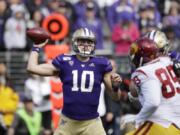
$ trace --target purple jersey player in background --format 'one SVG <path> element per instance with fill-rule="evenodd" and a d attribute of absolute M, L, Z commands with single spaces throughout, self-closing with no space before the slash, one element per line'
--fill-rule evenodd
<path fill-rule="evenodd" d="M 38 53 L 40 48 L 44 46 L 47 42 L 34 46 L 30 55 L 27 68 L 28 71 L 35 74 L 46 76 L 58 75 L 63 83 L 64 105 L 62 112 L 61 120 L 59 126 L 53 135 L 106 135 L 104 130 L 100 119 L 97 110 L 98 107 L 101 88 L 101 83 L 105 84 L 108 93 L 114 100 L 119 100 L 121 94 L 119 89 L 119 85 L 121 81 L 121 77 L 117 74 L 111 74 L 112 67 L 110 63 L 106 58 L 100 57 L 93 57 L 94 53 L 96 41 L 96 38 L 92 31 L 86 28 L 81 28 L 76 30 L 72 37 L 73 49 L 76 54 L 74 55 L 60 55 L 55 58 L 51 63 L 38 64 Z"/>

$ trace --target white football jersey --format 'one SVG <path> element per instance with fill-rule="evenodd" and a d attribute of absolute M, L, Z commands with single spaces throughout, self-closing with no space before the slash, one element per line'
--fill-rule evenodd
<path fill-rule="evenodd" d="M 179 81 L 174 72 L 172 66 L 173 63 L 169 57 L 158 57 L 160 58 L 154 60 L 139 68 L 132 74 L 132 80 L 135 82 L 139 89 L 139 100 L 142 106 L 141 110 L 138 114 L 136 118 L 136 123 L 137 125 L 146 121 L 150 121 L 161 125 L 164 127 L 168 127 L 173 123 L 177 125 L 180 129 L 180 85 Z"/>

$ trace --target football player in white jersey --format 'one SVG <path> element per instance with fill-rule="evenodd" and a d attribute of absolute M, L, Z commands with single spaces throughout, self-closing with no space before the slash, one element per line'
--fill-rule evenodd
<path fill-rule="evenodd" d="M 173 52 L 169 52 L 169 51 L 171 47 L 171 45 L 169 45 L 169 42 L 164 32 L 163 32 L 159 30 L 153 30 L 149 32 L 143 37 L 146 37 L 154 41 L 156 44 L 159 50 L 158 55 L 159 53 L 159 57 L 169 56 L 173 61 L 173 69 L 176 74 L 179 79 L 180 77 L 180 60 L 179 60 L 180 58 L 179 53 L 174 51 Z M 128 93 L 129 98 L 131 101 L 135 101 L 138 100 L 137 97 L 137 93 L 134 85 L 133 82 L 130 84 L 130 88 L 131 92 Z"/>
<path fill-rule="evenodd" d="M 132 44 L 130 50 L 130 54 L 132 62 L 136 68 L 132 75 L 132 79 L 138 89 L 138 98 L 142 106 L 141 111 L 137 114 L 135 122 L 136 128 L 135 130 L 127 134 L 128 135 L 180 135 L 180 84 L 176 75 L 173 69 L 173 63 L 171 59 L 167 56 L 159 57 L 159 49 L 154 41 L 150 39 L 145 37 L 146 38 L 141 38 Z"/>

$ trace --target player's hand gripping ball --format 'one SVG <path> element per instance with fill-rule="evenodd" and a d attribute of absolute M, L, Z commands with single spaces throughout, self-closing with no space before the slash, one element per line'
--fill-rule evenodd
<path fill-rule="evenodd" d="M 27 30 L 26 35 L 27 33 L 28 38 L 29 38 L 36 44 L 40 44 L 44 42 L 48 39 L 50 39 L 50 37 L 49 33 L 42 28 L 38 27 L 34 28 Z"/>

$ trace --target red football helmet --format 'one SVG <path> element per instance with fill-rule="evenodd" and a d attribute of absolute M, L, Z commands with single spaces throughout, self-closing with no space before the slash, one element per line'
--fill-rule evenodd
<path fill-rule="evenodd" d="M 145 38 L 140 38 L 136 41 L 133 43 L 132 44 L 130 48 L 130 57 L 132 62 L 135 66 L 136 68 L 141 66 L 145 63 L 146 63 L 156 58 L 157 58 L 158 54 L 158 48 L 155 42 L 152 40 L 148 38 L 144 37 Z"/>

